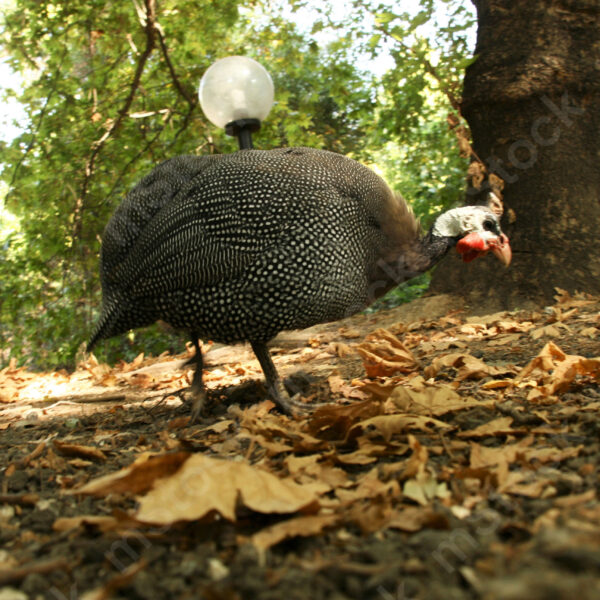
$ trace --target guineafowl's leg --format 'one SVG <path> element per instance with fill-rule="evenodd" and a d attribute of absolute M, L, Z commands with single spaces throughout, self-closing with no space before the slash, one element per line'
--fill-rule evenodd
<path fill-rule="evenodd" d="M 260 364 L 266 379 L 267 387 L 269 393 L 281 411 L 287 414 L 292 414 L 290 399 L 281 379 L 278 374 L 267 347 L 264 342 L 251 342 L 252 348 Z"/>
<path fill-rule="evenodd" d="M 191 418 L 192 423 L 196 421 L 202 412 L 206 399 L 206 391 L 203 382 L 203 361 L 202 352 L 198 341 L 198 337 L 193 331 L 191 335 L 196 352 L 193 361 L 196 365 L 196 367 L 191 385 L 189 389 L 192 401 Z"/>

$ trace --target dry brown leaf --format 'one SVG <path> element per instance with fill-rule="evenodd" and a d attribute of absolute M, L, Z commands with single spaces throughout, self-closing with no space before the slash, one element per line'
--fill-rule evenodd
<path fill-rule="evenodd" d="M 501 417 L 481 425 L 471 430 L 459 432 L 457 437 L 483 437 L 497 435 L 513 434 L 515 432 L 510 428 L 513 421 L 513 417 Z"/>
<path fill-rule="evenodd" d="M 501 320 L 494 323 L 494 327 L 491 329 L 494 330 L 494 329 L 499 333 L 520 333 L 529 331 L 533 327 L 533 323 L 530 321 L 522 321 L 520 322 L 512 320 Z"/>
<path fill-rule="evenodd" d="M 582 445 L 561 449 L 556 447 L 530 448 L 526 450 L 523 454 L 524 459 L 528 461 L 537 461 L 541 463 L 556 462 L 560 462 L 568 459 L 577 457 L 580 453 L 583 447 Z"/>
<path fill-rule="evenodd" d="M 521 334 L 515 333 L 511 334 L 504 334 L 494 339 L 489 340 L 488 345 L 493 347 L 511 344 L 517 341 L 521 338 Z"/>
<path fill-rule="evenodd" d="M 535 498 L 539 498 L 545 490 L 551 484 L 550 480 L 543 478 L 532 479 L 531 473 L 511 472 L 504 483 L 498 488 L 498 492 Z"/>
<path fill-rule="evenodd" d="M 587 358 L 575 355 L 566 355 L 554 342 L 548 342 L 538 355 L 525 367 L 521 370 L 514 381 L 515 385 L 526 380 L 533 380 L 537 386 L 531 399 L 538 395 L 548 396 L 565 392 L 578 375 L 589 376 L 600 381 L 600 358 Z"/>
<path fill-rule="evenodd" d="M 454 128 L 460 124 L 460 121 L 457 115 L 453 113 L 448 113 L 446 118 L 449 129 L 453 129 Z"/>
<path fill-rule="evenodd" d="M 471 445 L 470 467 L 475 470 L 486 469 L 494 475 L 498 486 L 520 484 L 523 480 L 516 477 L 509 469 L 509 465 L 518 461 L 546 463 L 551 462 L 559 462 L 578 456 L 583 446 L 572 447 L 564 449 L 553 447 L 540 448 L 531 446 L 534 440 L 533 436 L 529 436 L 516 443 L 497 447 L 485 447 L 475 443 Z M 519 494 L 526 495 L 525 488 L 519 487 Z"/>
<path fill-rule="evenodd" d="M 412 381 L 409 386 L 398 385 L 390 395 L 390 399 L 401 412 L 419 415 L 438 416 L 451 412 L 479 406 L 492 406 L 494 401 L 481 401 L 474 398 L 461 396 L 448 386 L 439 384 L 433 385 L 427 385 L 422 381 Z"/>
<path fill-rule="evenodd" d="M 470 463 L 470 467 L 475 471 L 487 470 L 494 481 L 495 485 L 502 485 L 510 475 L 509 466 L 516 461 L 518 456 L 522 456 L 528 447 L 534 442 L 534 436 L 529 436 L 513 444 L 505 445 L 501 447 L 488 447 L 482 446 L 476 443 L 471 443 Z"/>
<path fill-rule="evenodd" d="M 63 517 L 56 519 L 52 526 L 54 531 L 61 532 L 67 531 L 82 526 L 86 526 L 91 527 L 103 532 L 113 530 L 123 525 L 123 522 L 118 518 L 111 516 L 89 515 L 81 515 L 74 517 Z"/>
<path fill-rule="evenodd" d="M 449 520 L 445 515 L 435 512 L 428 508 L 408 506 L 396 512 L 387 526 L 411 533 L 421 530 L 424 526 L 437 529 L 449 529 Z"/>
<path fill-rule="evenodd" d="M 301 456 L 289 455 L 284 461 L 288 469 L 289 474 L 299 483 L 304 483 L 307 481 L 313 480 L 322 484 L 327 487 L 324 491 L 348 485 L 349 481 L 347 473 L 342 469 L 335 467 L 330 464 L 321 462 L 323 455 L 315 454 L 307 456 Z"/>
<path fill-rule="evenodd" d="M 513 380 L 491 380 L 480 385 L 481 389 L 500 389 L 509 387 L 513 385 Z"/>
<path fill-rule="evenodd" d="M 490 185 L 495 194 L 498 195 L 500 191 L 504 189 L 505 183 L 503 179 L 494 173 L 490 173 L 488 177 Z M 503 213 L 503 205 L 501 201 L 499 201 L 500 206 L 493 211 L 500 217 Z M 500 198 L 502 197 L 500 194 Z"/>
<path fill-rule="evenodd" d="M 74 458 L 70 460 L 69 459 L 68 464 L 73 466 L 76 468 L 85 468 L 92 465 L 93 463 L 92 461 L 86 460 L 79 458 Z"/>
<path fill-rule="evenodd" d="M 404 484 L 403 489 L 403 495 L 423 506 L 430 504 L 436 498 L 444 499 L 450 496 L 450 493 L 445 482 L 439 483 L 433 474 L 428 471 L 423 471 L 417 474 L 415 478 L 407 480 Z"/>
<path fill-rule="evenodd" d="M 482 337 L 483 333 L 487 333 L 487 328 L 485 325 L 477 323 L 468 323 L 458 327 L 459 332 L 464 335 L 469 336 L 477 336 Z"/>
<path fill-rule="evenodd" d="M 566 496 L 562 496 L 554 500 L 554 505 L 563 508 L 567 508 L 580 505 L 592 501 L 596 500 L 596 489 L 590 489 L 586 491 L 578 494 L 571 494 Z"/>
<path fill-rule="evenodd" d="M 288 470 L 289 474 L 295 476 L 303 473 L 308 469 L 314 468 L 323 457 L 319 454 L 314 454 L 306 456 L 297 456 L 293 454 L 285 458 L 284 462 Z"/>
<path fill-rule="evenodd" d="M 466 317 L 466 323 L 473 324 L 480 324 L 490 328 L 494 324 L 496 324 L 506 318 L 507 314 L 505 311 L 498 312 L 486 315 L 475 315 Z"/>
<path fill-rule="evenodd" d="M 327 404 L 316 409 L 307 422 L 308 430 L 311 435 L 324 439 L 333 440 L 345 439 L 350 428 L 356 423 L 362 420 L 378 415 L 382 413 L 382 407 L 381 403 L 371 400 L 366 400 L 361 402 L 357 402 L 347 405 Z"/>
<path fill-rule="evenodd" d="M 381 481 L 377 467 L 375 467 L 358 480 L 358 485 L 353 489 L 344 489 L 340 488 L 335 490 L 335 494 L 343 503 L 347 504 L 364 499 L 373 499 L 377 497 L 399 497 L 401 493 L 399 483 L 395 478 L 388 481 Z"/>
<path fill-rule="evenodd" d="M 80 488 L 65 492 L 71 494 L 85 494 L 101 496 L 111 493 L 126 493 L 137 494 L 144 493 L 152 487 L 156 479 L 168 477 L 178 470 L 181 466 L 191 455 L 184 452 L 161 455 L 143 454 L 130 466 L 113 473 L 92 480 Z"/>
<path fill-rule="evenodd" d="M 564 361 L 567 355 L 555 344 L 549 341 L 544 347 L 540 353 L 525 367 L 518 374 L 514 381 L 517 382 L 521 381 L 536 370 L 539 370 L 543 372 L 553 370 L 556 361 Z"/>
<path fill-rule="evenodd" d="M 553 323 L 555 324 L 546 325 L 542 327 L 530 331 L 530 336 L 535 340 L 539 339 L 539 338 L 544 336 L 553 337 L 558 337 L 562 334 L 559 328 L 563 328 L 569 331 L 569 327 L 563 323 Z"/>
<path fill-rule="evenodd" d="M 216 422 L 202 429 L 202 432 L 207 432 L 222 433 L 228 430 L 235 425 L 235 421 L 231 419 L 224 419 L 224 420 Z"/>
<path fill-rule="evenodd" d="M 8 403 L 15 402 L 19 399 L 19 391 L 17 386 L 12 382 L 6 379 L 0 382 L 0 402 L 4 403 Z"/>
<path fill-rule="evenodd" d="M 337 374 L 333 374 L 328 377 L 328 383 L 332 394 L 341 395 L 347 398 L 355 398 L 364 400 L 368 397 L 366 393 L 354 386 Z"/>
<path fill-rule="evenodd" d="M 371 418 L 361 422 L 353 426 L 348 433 L 348 441 L 355 439 L 360 434 L 381 436 L 386 442 L 390 441 L 393 435 L 416 429 L 430 433 L 432 427 L 443 429 L 452 427 L 446 423 L 428 416 L 395 414 L 389 415 L 382 415 Z"/>
<path fill-rule="evenodd" d="M 364 342 L 357 346 L 356 349 L 363 359 L 363 363 L 368 377 L 387 377 L 399 373 L 409 373 L 418 369 L 418 362 L 412 353 L 396 336 L 384 329 L 378 329 L 366 337 Z"/>
<path fill-rule="evenodd" d="M 497 367 L 487 365 L 481 360 L 469 354 L 459 353 L 452 353 L 435 359 L 430 366 L 425 369 L 425 377 L 430 378 L 435 377 L 443 368 L 452 367 L 458 370 L 458 381 L 468 379 L 480 379 L 489 376 L 495 376 L 516 373 L 517 369 L 512 366 Z"/>
<path fill-rule="evenodd" d="M 263 435 L 267 441 L 284 442 L 289 440 L 295 452 L 313 452 L 326 449 L 328 445 L 326 441 L 317 438 L 302 430 L 303 422 L 299 421 L 293 421 L 279 415 L 268 414 L 261 409 L 261 405 L 256 405 L 243 411 L 240 425 L 252 435 Z M 273 403 L 269 401 L 269 406 L 273 407 Z"/>
<path fill-rule="evenodd" d="M 468 167 L 467 173 L 467 177 L 470 181 L 472 186 L 477 189 L 479 189 L 485 177 L 485 167 L 478 161 L 471 161 Z M 461 146 L 461 153 L 464 152 L 464 148 Z M 470 150 L 470 144 L 469 146 L 469 152 Z M 466 154 L 467 157 L 469 154 Z M 460 137 L 459 142 L 460 144 Z"/>
<path fill-rule="evenodd" d="M 58 453 L 64 456 L 84 458 L 99 461 L 105 461 L 107 457 L 102 451 L 95 447 L 76 444 L 71 444 L 62 442 L 56 439 L 52 441 L 54 446 Z"/>
<path fill-rule="evenodd" d="M 525 451 L 534 441 L 534 436 L 529 436 L 520 440 L 516 443 L 497 447 L 490 447 L 482 446 L 476 443 L 471 444 L 470 467 L 474 469 L 478 469 L 496 466 L 503 463 L 510 464 L 515 462 L 518 454 L 522 455 Z"/>
<path fill-rule="evenodd" d="M 359 330 L 355 328 L 345 328 L 341 327 L 343 328 L 339 328 L 338 333 L 339 331 L 340 336 L 346 339 L 353 339 L 360 338 L 362 334 L 361 334 L 360 330 Z"/>
<path fill-rule="evenodd" d="M 137 369 L 143 364 L 144 360 L 144 353 L 142 352 L 136 356 L 134 360 L 130 363 L 123 363 L 123 371 L 126 372 L 132 371 Z"/>
<path fill-rule="evenodd" d="M 249 439 L 252 443 L 257 444 L 261 447 L 266 450 L 267 455 L 271 457 L 283 453 L 289 452 L 293 450 L 293 446 L 288 443 L 275 440 L 271 440 L 260 434 L 252 434 L 245 432 L 241 432 L 237 437 L 237 439 Z"/>
<path fill-rule="evenodd" d="M 391 520 L 394 513 L 391 498 L 384 496 L 379 496 L 374 498 L 368 498 L 364 500 L 353 503 L 345 512 L 345 519 L 353 523 L 360 528 L 364 535 L 378 531 L 387 526 Z"/>
<path fill-rule="evenodd" d="M 320 534 L 325 529 L 338 523 L 340 519 L 339 516 L 331 514 L 318 514 L 316 515 L 306 515 L 293 518 L 275 524 L 262 530 L 256 534 L 252 536 L 251 541 L 256 548 L 262 552 L 286 539 L 299 536 L 304 537 Z"/>
<path fill-rule="evenodd" d="M 398 480 L 405 480 L 416 476 L 420 473 L 424 472 L 427 465 L 429 454 L 427 447 L 422 445 L 413 435 L 408 435 L 409 445 L 412 450 L 412 455 L 403 463 L 401 463 L 401 472 L 397 475 Z"/>
<path fill-rule="evenodd" d="M 561 288 L 555 287 L 557 293 L 554 298 L 558 304 L 562 305 L 562 309 L 569 309 L 573 307 L 580 307 L 592 304 L 597 301 L 587 294 L 583 293 L 576 293 L 574 297 L 567 291 Z"/>
<path fill-rule="evenodd" d="M 342 464 L 353 465 L 365 465 L 370 464 L 376 461 L 378 457 L 387 454 L 388 447 L 380 444 L 375 444 L 366 438 L 362 437 L 358 437 L 355 441 L 359 444 L 359 449 L 350 453 L 342 453 L 338 452 L 334 456 L 335 461 Z"/>
<path fill-rule="evenodd" d="M 170 525 L 175 522 L 196 520 L 216 512 L 231 521 L 235 521 L 238 503 L 253 511 L 267 514 L 276 513 L 293 513 L 301 510 L 318 509 L 319 505 L 314 487 L 309 484 L 299 485 L 290 478 L 280 478 L 268 472 L 244 463 L 212 458 L 195 453 L 186 460 L 179 470 L 170 476 L 156 481 L 152 490 L 141 498 L 136 518 L 143 522 L 161 525 Z"/>
<path fill-rule="evenodd" d="M 378 382 L 370 381 L 361 386 L 361 391 L 363 391 L 375 401 L 382 402 L 386 400 L 396 387 L 393 382 L 393 377 L 392 379 L 388 379 L 384 382 Z"/>
<path fill-rule="evenodd" d="M 419 350 L 424 354 L 430 354 L 434 352 L 446 350 L 453 348 L 465 349 L 468 347 L 468 343 L 460 341 L 454 338 L 448 340 L 443 340 L 432 342 L 424 342 L 419 345 Z"/>
<path fill-rule="evenodd" d="M 437 498 L 444 499 L 449 497 L 450 493 L 445 482 L 438 483 L 434 471 L 426 465 L 428 458 L 427 448 L 421 447 L 419 442 L 414 437 L 410 436 L 411 446 L 415 452 L 408 462 L 414 461 L 412 470 L 409 463 L 400 478 L 402 478 L 408 475 L 414 475 L 404 483 L 403 493 L 406 497 L 411 499 L 422 505 L 429 504 L 433 499 Z"/>
<path fill-rule="evenodd" d="M 345 358 L 351 356 L 355 354 L 355 350 L 350 345 L 340 342 L 331 342 L 328 347 L 328 352 L 333 355 L 341 358 Z"/>

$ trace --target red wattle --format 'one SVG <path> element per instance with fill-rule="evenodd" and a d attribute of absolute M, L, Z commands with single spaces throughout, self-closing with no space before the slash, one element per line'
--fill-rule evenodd
<path fill-rule="evenodd" d="M 473 232 L 468 234 L 459 240 L 457 244 L 457 250 L 461 255 L 466 253 L 470 251 L 475 251 L 480 252 L 489 250 L 489 245 L 482 237 L 479 233 Z"/>

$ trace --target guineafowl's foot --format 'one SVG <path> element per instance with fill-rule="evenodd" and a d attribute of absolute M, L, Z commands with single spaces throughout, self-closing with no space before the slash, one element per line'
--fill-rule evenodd
<path fill-rule="evenodd" d="M 192 402 L 192 406 L 190 418 L 190 424 L 195 423 L 201 415 L 205 405 L 207 397 L 206 391 L 203 382 L 203 359 L 201 349 L 198 340 L 198 336 L 193 332 L 191 332 L 192 341 L 194 345 L 196 352 L 193 358 L 189 362 L 196 362 L 196 367 L 192 383 L 189 389 L 188 394 Z"/>
<path fill-rule="evenodd" d="M 284 414 L 293 415 L 292 406 L 293 402 L 283 384 L 278 374 L 266 345 L 264 342 L 251 342 L 252 348 L 260 364 L 266 379 L 267 387 L 269 394 L 278 407 Z"/>
<path fill-rule="evenodd" d="M 279 379 L 272 383 L 267 381 L 267 388 L 271 398 L 282 412 L 287 415 L 291 416 L 293 415 L 292 406 L 292 401 L 281 380 Z"/>
<path fill-rule="evenodd" d="M 197 389 L 193 384 L 188 391 L 188 395 L 192 403 L 192 406 L 190 414 L 190 424 L 196 423 L 202 414 L 206 401 L 207 397 L 206 390 L 202 388 L 203 389 Z"/>

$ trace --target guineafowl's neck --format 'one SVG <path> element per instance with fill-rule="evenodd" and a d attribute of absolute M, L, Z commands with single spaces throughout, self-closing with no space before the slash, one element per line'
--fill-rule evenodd
<path fill-rule="evenodd" d="M 458 237 L 439 236 L 433 234 L 433 226 L 424 237 L 420 241 L 423 258 L 427 264 L 423 270 L 423 271 L 427 271 L 438 263 L 446 254 L 451 248 L 455 246 L 458 240 Z"/>
<path fill-rule="evenodd" d="M 370 275 L 370 290 L 372 294 L 371 301 L 381 296 L 394 287 L 432 268 L 457 242 L 456 238 L 436 236 L 430 230 L 424 237 L 415 239 L 409 246 L 398 248 L 380 256 Z"/>

